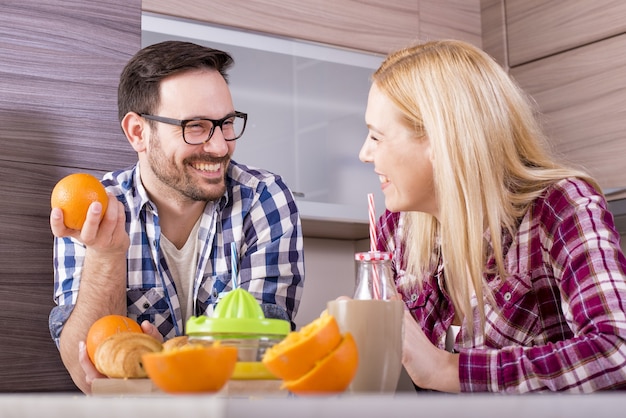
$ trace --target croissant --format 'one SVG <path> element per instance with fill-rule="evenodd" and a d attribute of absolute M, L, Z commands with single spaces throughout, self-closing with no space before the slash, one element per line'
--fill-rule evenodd
<path fill-rule="evenodd" d="M 177 336 L 168 340 L 163 343 L 163 350 L 165 351 L 174 349 L 179 348 L 189 343 L 189 339 L 188 336 Z"/>
<path fill-rule="evenodd" d="M 162 351 L 163 348 L 162 343 L 150 335 L 136 332 L 120 332 L 111 336 L 106 339 L 97 347 L 94 358 L 94 362 L 96 367 L 99 372 L 111 378 L 145 378 L 147 375 L 143 368 L 141 358 L 144 353 Z"/>

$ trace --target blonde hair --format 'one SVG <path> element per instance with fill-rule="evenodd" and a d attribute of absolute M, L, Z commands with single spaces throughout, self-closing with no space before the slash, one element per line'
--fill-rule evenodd
<path fill-rule="evenodd" d="M 496 62 L 480 49 L 461 41 L 443 40 L 416 45 L 390 54 L 373 76 L 373 81 L 397 106 L 406 118 L 406 127 L 415 130 L 417 140 L 429 139 L 431 146 L 436 193 L 440 204 L 437 218 L 424 212 L 403 212 L 408 282 L 399 284 L 407 287 L 421 284 L 424 275 L 430 273 L 441 255 L 445 263 L 445 281 L 447 290 L 461 319 L 466 318 L 469 335 L 474 333 L 471 297 L 476 294 L 482 329 L 485 321 L 485 298 L 494 301 L 484 281 L 487 254 L 492 251 L 496 261 L 496 273 L 506 276 L 502 239 L 505 232 L 514 235 L 521 219 L 531 204 L 550 184 L 567 177 L 580 177 L 589 181 L 599 190 L 596 183 L 584 172 L 561 165 L 551 156 L 531 101 Z"/>

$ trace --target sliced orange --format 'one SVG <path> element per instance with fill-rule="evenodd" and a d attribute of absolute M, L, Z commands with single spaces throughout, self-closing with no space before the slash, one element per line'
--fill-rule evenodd
<path fill-rule="evenodd" d="M 291 380 L 298 379 L 313 369 L 317 362 L 338 346 L 342 338 L 337 322 L 332 315 L 322 314 L 321 316 L 297 331 L 290 332 L 283 340 L 271 347 L 265 352 L 262 362 L 269 371 L 277 377 L 284 380 Z"/>
<path fill-rule="evenodd" d="M 172 394 L 218 392 L 232 376 L 237 360 L 237 348 L 216 343 L 210 346 L 202 344 L 187 344 L 178 348 L 174 347 L 157 353 L 147 353 L 142 356 L 143 366 L 148 376 L 157 387 L 163 391 Z"/>
<path fill-rule="evenodd" d="M 284 381 L 281 387 L 297 395 L 340 393 L 346 390 L 357 372 L 358 362 L 358 352 L 356 344 L 351 334 L 347 332 L 338 346 L 324 358 L 308 373 L 296 380 L 288 381 Z"/>

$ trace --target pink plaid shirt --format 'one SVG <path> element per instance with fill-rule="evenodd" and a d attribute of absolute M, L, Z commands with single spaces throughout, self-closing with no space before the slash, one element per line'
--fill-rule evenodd
<path fill-rule="evenodd" d="M 566 179 L 555 184 L 540 198 L 536 200 L 524 217 L 516 235 L 505 240 L 505 264 L 509 275 L 505 277 L 489 274 L 485 276 L 497 302 L 497 310 L 486 303 L 486 329 L 471 340 L 462 326 L 455 343 L 455 351 L 459 353 L 459 374 L 462 392 L 487 392 L 520 393 L 539 391 L 564 391 L 584 393 L 605 389 L 626 388 L 626 260 L 620 249 L 619 238 L 605 200 L 587 183 L 579 179 Z M 441 265 L 424 280 L 422 289 L 415 288 L 401 294 L 406 305 L 434 345 L 445 349 L 446 332 L 454 317 L 454 308 L 444 290 L 445 267 Z M 386 212 L 379 220 L 379 249 L 393 252 L 396 278 L 404 274 L 404 266 L 396 264 L 402 257 L 402 247 L 399 243 L 399 213 Z M 474 313 L 475 330 L 480 326 L 478 312 Z M 486 264 L 493 265 L 495 260 L 491 259 Z"/>

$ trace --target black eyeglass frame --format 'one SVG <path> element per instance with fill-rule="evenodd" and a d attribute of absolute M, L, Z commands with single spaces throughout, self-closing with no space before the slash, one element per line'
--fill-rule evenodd
<path fill-rule="evenodd" d="M 234 141 L 240 138 L 245 131 L 247 120 L 247 113 L 236 111 L 233 113 L 228 115 L 223 118 L 216 120 L 208 118 L 195 118 L 182 120 L 147 114 L 139 113 L 140 116 L 146 119 L 181 127 L 182 131 L 183 141 L 190 145 L 198 145 L 207 143 L 212 137 L 215 131 L 215 127 L 219 127 L 222 131 L 222 125 L 229 119 L 235 117 L 239 117 L 243 119 L 244 124 L 240 134 L 234 138 L 224 138 L 226 142 Z M 198 143 L 190 143 L 185 138 L 184 133 L 186 125 L 192 122 L 196 122 L 199 121 L 210 121 L 213 125 L 206 140 Z"/>

